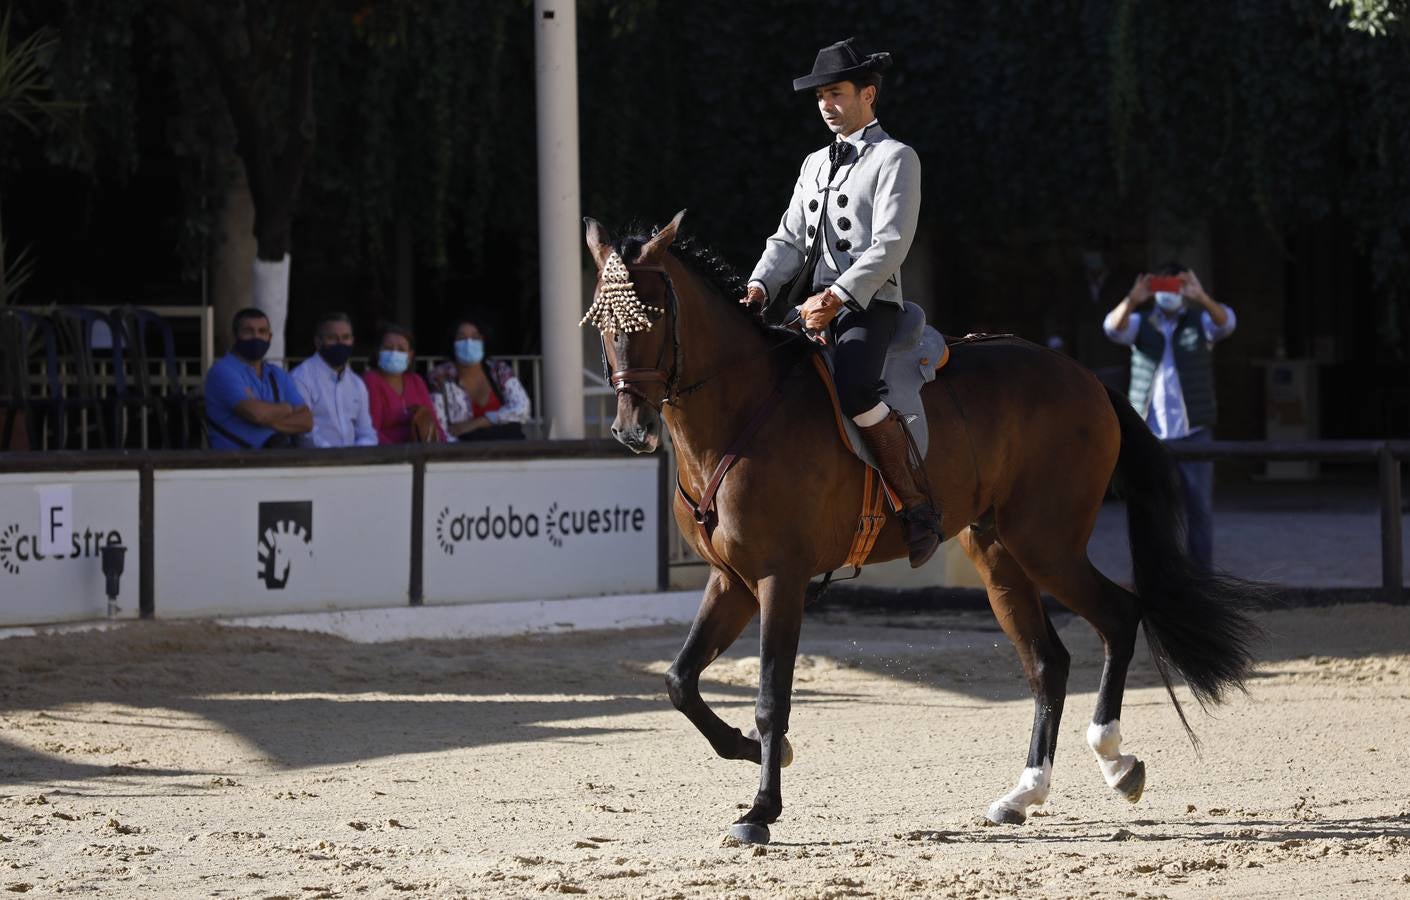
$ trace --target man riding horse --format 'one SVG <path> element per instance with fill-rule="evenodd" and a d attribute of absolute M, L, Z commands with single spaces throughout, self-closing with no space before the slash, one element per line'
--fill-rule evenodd
<path fill-rule="evenodd" d="M 861 53 L 850 37 L 818 52 L 811 74 L 793 80 L 794 91 L 814 91 L 819 112 L 835 140 L 805 158 L 788 207 L 751 276 L 743 305 L 798 307 L 804 327 L 824 343 L 830 333 L 834 342 L 834 377 L 842 411 L 856 423 L 884 478 L 902 502 L 911 566 L 920 567 L 934 554 L 941 540 L 939 521 L 930 497 L 919 488 L 905 423 L 884 401 L 883 365 L 904 303 L 899 272 L 915 235 L 921 198 L 919 157 L 912 148 L 890 137 L 878 124 L 874 111 L 889 53 Z"/>

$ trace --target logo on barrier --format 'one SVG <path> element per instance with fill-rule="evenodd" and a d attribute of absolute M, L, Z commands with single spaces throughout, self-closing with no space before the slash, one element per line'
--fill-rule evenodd
<path fill-rule="evenodd" d="M 486 505 L 482 512 L 455 512 L 448 506 L 442 508 L 436 517 L 435 534 L 437 542 L 445 555 L 454 555 L 457 544 L 475 542 L 488 543 L 546 538 L 553 547 L 562 548 L 568 540 L 584 535 L 607 535 L 642 532 L 645 528 L 646 511 L 643 507 L 627 507 L 617 506 L 593 509 L 571 508 L 553 501 L 543 514 L 522 512 L 510 504 L 503 508 L 496 508 Z"/>
<path fill-rule="evenodd" d="M 0 570 L 12 575 L 18 575 L 24 565 L 37 562 L 50 562 L 80 559 L 99 559 L 102 547 L 108 544 L 125 544 L 119 530 L 73 529 L 69 552 L 59 554 L 45 553 L 40 550 L 40 537 L 36 534 L 26 533 L 20 524 L 12 523 L 0 532 Z"/>
<path fill-rule="evenodd" d="M 312 501 L 271 501 L 258 504 L 258 560 L 260 565 L 258 576 L 268 590 L 282 590 L 288 584 L 296 559 L 312 559 L 313 522 L 312 517 Z"/>

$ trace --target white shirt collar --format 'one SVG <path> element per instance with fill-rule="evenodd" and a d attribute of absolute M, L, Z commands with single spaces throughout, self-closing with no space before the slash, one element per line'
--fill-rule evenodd
<path fill-rule="evenodd" d="M 864 138 L 867 131 L 874 126 L 878 126 L 878 119 L 874 117 L 871 121 L 859 129 L 849 136 L 845 137 L 839 133 L 835 136 L 837 141 L 841 142 L 844 141 L 854 144 L 860 151 L 862 145 L 865 143 Z"/>

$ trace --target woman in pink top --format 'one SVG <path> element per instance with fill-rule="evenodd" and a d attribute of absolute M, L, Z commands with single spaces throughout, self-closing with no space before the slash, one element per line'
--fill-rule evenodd
<path fill-rule="evenodd" d="M 370 416 L 381 444 L 445 441 L 444 431 L 437 419 L 427 387 L 421 377 L 410 370 L 414 354 L 414 342 L 410 330 L 394 325 L 383 327 L 373 367 L 363 375 L 368 391 Z"/>

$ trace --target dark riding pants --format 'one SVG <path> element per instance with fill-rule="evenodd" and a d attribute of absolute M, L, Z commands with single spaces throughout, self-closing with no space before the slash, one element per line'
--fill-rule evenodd
<path fill-rule="evenodd" d="M 848 417 L 855 417 L 872 409 L 883 400 L 886 390 L 882 377 L 887 351 L 893 339 L 901 309 L 893 304 L 874 300 L 862 311 L 844 310 L 832 323 L 832 338 L 835 342 L 834 361 L 834 377 L 842 411 Z"/>

